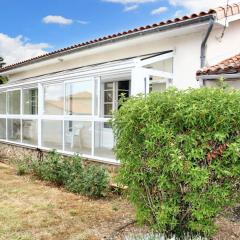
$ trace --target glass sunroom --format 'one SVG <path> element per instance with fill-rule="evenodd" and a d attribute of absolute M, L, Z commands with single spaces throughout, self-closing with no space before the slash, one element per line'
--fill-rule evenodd
<path fill-rule="evenodd" d="M 0 141 L 29 147 L 33 147 L 45 150 L 55 149 L 61 153 L 70 154 L 78 153 L 86 158 L 93 159 L 110 163 L 116 163 L 113 151 L 114 145 L 113 131 L 109 123 L 113 111 L 119 108 L 119 100 L 123 93 L 126 97 L 140 93 L 148 93 L 151 91 L 162 91 L 172 84 L 172 73 L 173 53 L 170 51 L 163 53 L 111 62 L 102 64 L 50 74 L 43 76 L 27 79 L 12 81 L 0 87 Z"/>

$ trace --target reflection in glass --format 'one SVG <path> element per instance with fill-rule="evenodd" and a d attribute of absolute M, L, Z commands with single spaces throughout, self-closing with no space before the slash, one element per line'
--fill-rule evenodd
<path fill-rule="evenodd" d="M 19 119 L 9 119 L 7 120 L 8 126 L 7 124 L 8 128 L 8 140 L 16 142 L 20 142 L 21 140 L 21 120 Z"/>
<path fill-rule="evenodd" d="M 23 92 L 23 114 L 31 115 L 35 115 L 38 114 L 38 89 L 36 88 L 34 89 L 24 89 Z"/>
<path fill-rule="evenodd" d="M 62 137 L 63 139 L 62 132 L 62 121 L 48 120 L 42 120 L 42 146 L 45 147 L 53 149 L 57 149 L 61 150 L 62 148 Z"/>
<path fill-rule="evenodd" d="M 6 119 L 0 119 L 0 139 L 6 139 Z"/>
<path fill-rule="evenodd" d="M 95 122 L 95 136 L 94 151 L 94 155 L 98 157 L 102 157 L 114 159 L 115 158 L 114 155 L 113 151 L 114 141 L 112 128 L 110 128 L 109 124 L 102 122 Z"/>
<path fill-rule="evenodd" d="M 2 93 L 0 93 L 0 114 L 6 114 L 6 93 L 4 92 Z"/>
<path fill-rule="evenodd" d="M 44 86 L 44 114 L 49 115 L 61 115 L 63 114 L 64 106 L 64 85 L 62 84 L 58 84 L 54 85 Z"/>
<path fill-rule="evenodd" d="M 24 143 L 32 145 L 37 145 L 38 141 L 38 135 L 37 120 L 24 120 L 22 121 L 22 125 L 23 143 Z"/>
<path fill-rule="evenodd" d="M 67 114 L 72 115 L 92 115 L 92 100 L 93 96 L 92 91 L 93 85 L 92 87 L 93 82 L 91 81 L 80 81 L 82 82 L 78 82 L 70 83 L 66 84 L 66 108 Z"/>
<path fill-rule="evenodd" d="M 20 114 L 20 101 L 21 103 L 20 98 L 21 94 L 20 90 L 14 90 L 16 91 L 12 91 L 8 92 L 7 96 L 8 102 L 8 114 Z"/>

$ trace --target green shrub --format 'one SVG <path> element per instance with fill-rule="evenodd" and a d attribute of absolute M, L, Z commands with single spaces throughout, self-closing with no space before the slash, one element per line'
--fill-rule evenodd
<path fill-rule="evenodd" d="M 69 191 L 89 196 L 98 197 L 104 196 L 108 186 L 108 176 L 107 171 L 103 169 L 94 165 L 85 167 L 83 165 L 81 157 L 77 155 L 72 157 L 64 158 L 59 154 L 52 150 L 42 161 L 33 160 L 29 161 L 29 164 L 25 164 L 35 175 L 42 179 L 46 181 L 52 182 L 59 185 L 62 185 Z"/>
<path fill-rule="evenodd" d="M 16 173 L 18 176 L 22 176 L 28 174 L 29 170 L 28 166 L 24 163 L 26 162 L 20 162 L 22 163 L 18 163 L 16 167 Z"/>
<path fill-rule="evenodd" d="M 85 195 L 91 196 L 98 197 L 104 196 L 109 183 L 108 175 L 105 169 L 99 167 L 95 165 L 91 165 L 87 166 L 84 172 L 84 182 L 82 192 Z"/>
<path fill-rule="evenodd" d="M 211 236 L 216 230 L 214 223 L 215 218 L 227 206 L 234 205 L 239 194 L 240 164 L 240 91 L 202 88 L 195 90 L 179 91 L 172 89 L 162 93 L 152 93 L 146 97 L 140 96 L 131 98 L 123 104 L 119 111 L 115 113 L 112 123 L 116 140 L 116 154 L 121 163 L 121 167 L 118 178 L 120 183 L 128 186 L 130 199 L 137 209 L 137 217 L 140 222 L 145 222 L 151 225 L 153 229 L 168 235 L 175 234 L 180 237 L 187 233 Z"/>

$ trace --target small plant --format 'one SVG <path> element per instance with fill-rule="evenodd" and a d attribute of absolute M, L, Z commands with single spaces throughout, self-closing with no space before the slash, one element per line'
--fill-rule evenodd
<path fill-rule="evenodd" d="M 55 184 L 64 186 L 67 190 L 72 192 L 94 197 L 100 197 L 105 196 L 109 181 L 108 175 L 106 170 L 95 165 L 91 165 L 84 167 L 80 156 L 76 155 L 72 157 L 64 158 L 59 154 L 53 151 L 44 157 L 42 161 L 38 161 L 34 159 L 26 159 L 23 163 L 18 165 L 18 173 L 22 175 L 30 171 L 37 176 L 43 180 L 51 182 Z"/>
<path fill-rule="evenodd" d="M 29 169 L 27 165 L 23 162 L 22 162 L 18 164 L 17 163 L 16 169 L 16 173 L 18 176 L 22 176 L 28 174 L 29 173 Z"/>

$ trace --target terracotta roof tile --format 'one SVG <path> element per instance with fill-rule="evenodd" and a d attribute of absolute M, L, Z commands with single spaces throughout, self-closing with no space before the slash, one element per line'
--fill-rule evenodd
<path fill-rule="evenodd" d="M 228 74 L 235 73 L 239 73 L 240 71 L 240 54 L 239 54 L 235 56 L 227 59 L 213 66 L 203 68 L 197 72 L 197 76 L 208 75 Z"/>
<path fill-rule="evenodd" d="M 48 57 L 56 55 L 60 53 L 63 53 L 73 49 L 77 49 L 83 47 L 83 46 L 92 45 L 97 43 L 127 35 L 130 35 L 134 33 L 143 31 L 156 28 L 157 27 L 165 26 L 170 25 L 174 23 L 182 22 L 200 17 L 212 15 L 218 19 L 222 19 L 226 17 L 226 16 L 230 16 L 238 14 L 240 14 L 240 3 L 236 3 L 236 4 L 229 5 L 228 7 L 220 7 L 215 9 L 211 9 L 207 11 L 203 11 L 199 13 L 192 13 L 192 14 L 188 16 L 184 16 L 180 18 L 171 19 L 163 22 L 157 23 L 155 23 L 151 25 L 144 26 L 130 30 L 110 35 L 100 38 L 85 42 L 68 47 L 58 50 L 42 55 L 23 61 L 10 65 L 0 69 L 0 72 L 3 72 L 18 67 L 33 63 L 33 62 L 48 59 Z"/>

